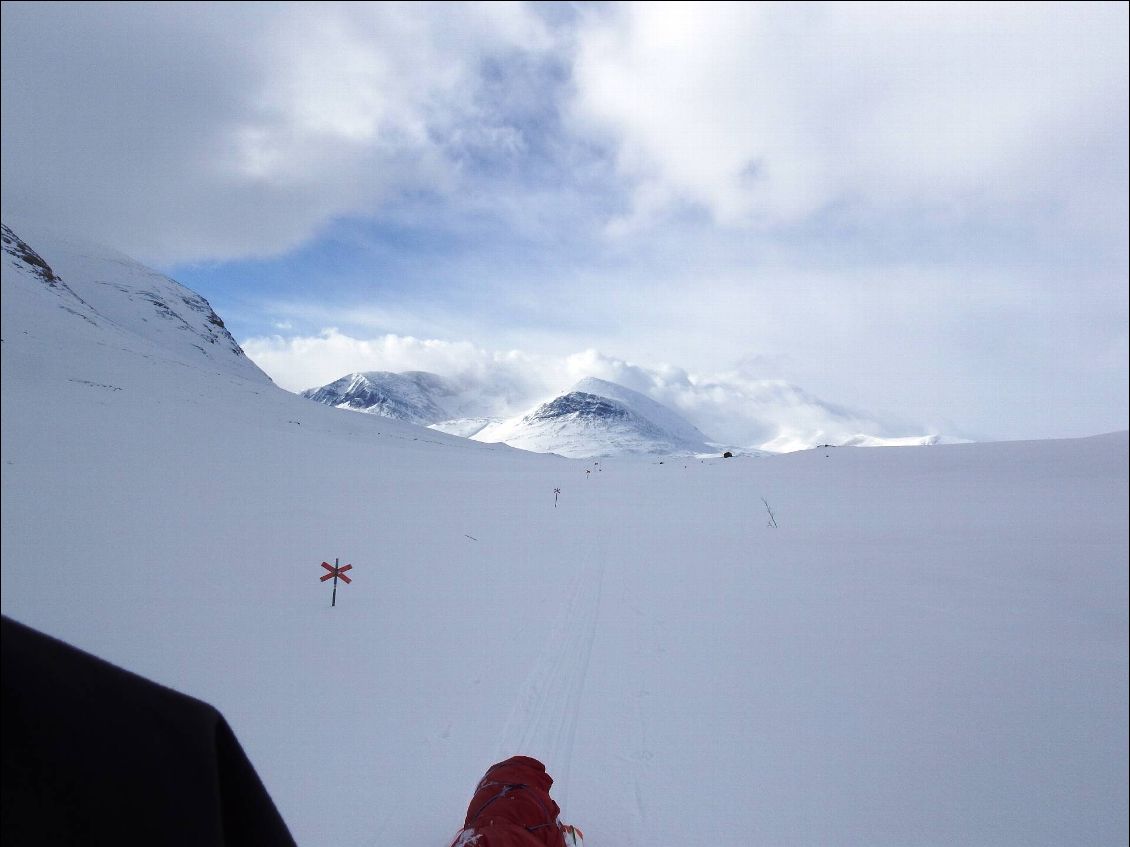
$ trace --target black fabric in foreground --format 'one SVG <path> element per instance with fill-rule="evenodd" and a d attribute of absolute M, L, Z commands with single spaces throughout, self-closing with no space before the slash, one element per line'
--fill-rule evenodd
<path fill-rule="evenodd" d="M 4 617 L 2 621 L 2 836 L 5 847 L 25 845 L 161 845 L 193 847 L 256 845 L 283 847 L 295 844 L 276 808 L 224 718 L 213 707 L 121 669 Z"/>

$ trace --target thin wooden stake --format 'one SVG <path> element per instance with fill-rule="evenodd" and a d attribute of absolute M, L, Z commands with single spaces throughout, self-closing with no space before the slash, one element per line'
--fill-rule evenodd
<path fill-rule="evenodd" d="M 769 522 L 768 526 L 774 528 L 778 528 L 778 526 L 772 511 L 767 501 L 763 497 L 762 499 L 764 504 L 769 515 Z"/>

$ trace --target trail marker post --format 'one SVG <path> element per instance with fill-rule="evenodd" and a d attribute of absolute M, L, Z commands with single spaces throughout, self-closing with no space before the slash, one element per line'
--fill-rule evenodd
<path fill-rule="evenodd" d="M 561 488 L 554 488 L 554 505 L 556 509 L 558 498 L 561 492 Z"/>
<path fill-rule="evenodd" d="M 778 528 L 778 525 L 775 519 L 775 516 L 770 507 L 766 499 L 762 497 L 762 500 L 769 516 L 769 520 L 766 527 L 773 528 Z"/>
<path fill-rule="evenodd" d="M 331 607 L 336 606 L 336 591 L 339 578 L 347 584 L 351 584 L 351 578 L 344 573 L 353 568 L 352 564 L 347 564 L 343 566 L 339 566 L 339 559 L 335 558 L 335 562 L 332 566 L 326 562 L 322 562 L 321 566 L 329 572 L 320 577 L 320 581 L 324 582 L 329 579 L 334 579 Z"/>

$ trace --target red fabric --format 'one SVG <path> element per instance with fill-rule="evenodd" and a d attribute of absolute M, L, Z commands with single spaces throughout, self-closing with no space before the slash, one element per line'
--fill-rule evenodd
<path fill-rule="evenodd" d="M 553 781 L 540 761 L 526 756 L 516 756 L 490 767 L 479 783 L 469 805 L 464 828 L 453 844 L 477 847 L 565 847 L 564 838 L 558 824 L 559 807 L 548 794 Z"/>

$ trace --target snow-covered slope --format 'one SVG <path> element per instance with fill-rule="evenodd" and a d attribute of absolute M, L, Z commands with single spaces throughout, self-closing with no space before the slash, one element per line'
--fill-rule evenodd
<path fill-rule="evenodd" d="M 603 380 L 587 377 L 561 395 L 521 416 L 487 425 L 472 436 L 477 441 L 502 442 L 518 448 L 538 452 L 550 452 L 574 458 L 626 455 L 692 455 L 712 451 L 704 435 L 677 414 L 639 393 Z"/>
<path fill-rule="evenodd" d="M 14 326 L 22 321 L 31 329 L 37 318 L 22 311 L 33 303 L 35 312 L 45 302 L 104 330 L 100 335 L 107 343 L 124 344 L 142 355 L 161 355 L 193 367 L 201 365 L 225 374 L 267 383 L 271 380 L 248 359 L 205 299 L 195 292 L 113 250 L 53 234 L 34 232 L 34 249 L 24 239 L 32 239 L 25 228 L 19 235 L 6 225 L 3 229 L 3 259 L 5 269 L 19 272 L 13 278 L 13 286 L 36 280 L 43 284 L 31 288 L 39 293 L 28 297 L 7 296 L 4 305 Z"/>
<path fill-rule="evenodd" d="M 850 447 L 856 446 L 865 447 L 891 447 L 932 446 L 942 444 L 948 444 L 971 443 L 967 440 L 938 435 L 898 437 L 881 437 L 862 434 L 858 434 L 842 442 L 837 446 Z"/>
<path fill-rule="evenodd" d="M 375 371 L 349 374 L 327 385 L 303 391 L 301 395 L 323 404 L 392 418 L 426 426 L 450 418 L 450 413 L 440 405 L 440 401 L 455 394 L 455 389 L 438 375 L 419 371 L 401 374 Z"/>
<path fill-rule="evenodd" d="M 428 425 L 432 429 L 466 438 L 472 438 L 488 426 L 498 423 L 498 419 L 481 417 L 463 418 L 446 420 Z"/>
<path fill-rule="evenodd" d="M 641 393 L 615 383 L 593 377 L 586 377 L 574 385 L 570 391 L 589 394 L 613 400 L 640 417 L 646 419 L 679 442 L 694 445 L 702 445 L 711 440 L 683 417 L 664 405 L 655 401 Z"/>
<path fill-rule="evenodd" d="M 190 333 L 118 290 L 136 324 L 93 315 L 44 279 L 41 266 L 3 262 L 0 601 L 4 613 L 157 680 L 211 701 L 224 711 L 301 845 L 449 844 L 485 766 L 518 751 L 546 760 L 566 819 L 582 825 L 591 847 L 737 844 L 1123 844 L 1127 836 L 1127 433 L 1073 441 L 801 452 L 759 460 L 652 462 L 625 458 L 580 462 L 475 443 L 379 416 L 352 414 L 312 403 L 225 364 L 194 349 Z M 355 565 L 332 610 L 318 562 L 335 557 Z M 53 248 L 19 233 L 79 299 L 95 285 L 56 268 Z M 779 527 L 766 527 L 765 498 Z"/>

